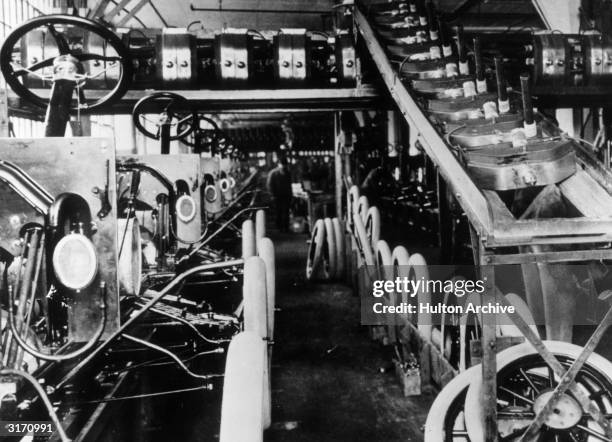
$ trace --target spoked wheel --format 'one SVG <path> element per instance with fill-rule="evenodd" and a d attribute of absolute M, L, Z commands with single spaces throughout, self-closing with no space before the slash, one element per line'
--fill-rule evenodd
<path fill-rule="evenodd" d="M 181 139 L 190 134 L 194 129 L 196 124 L 194 114 L 190 107 L 189 102 L 183 96 L 170 92 L 158 92 L 144 97 L 136 103 L 132 113 L 133 122 L 136 128 L 147 137 L 158 140 L 162 140 L 165 138 L 169 141 L 173 141 Z"/>
<path fill-rule="evenodd" d="M 221 420 L 219 442 L 263 442 L 264 423 L 262 418 L 263 414 L 265 368 L 267 364 L 265 355 L 266 351 L 266 344 L 256 332 L 244 331 L 234 337 L 229 345 L 225 371 L 221 412 Z"/>
<path fill-rule="evenodd" d="M 24 100 L 38 107 L 46 108 L 49 103 L 49 93 L 33 92 L 30 88 L 30 83 L 43 89 L 49 87 L 57 80 L 68 80 L 76 82 L 76 96 L 71 105 L 71 111 L 90 111 L 98 109 L 120 99 L 130 85 L 133 70 L 131 59 L 128 50 L 117 35 L 103 25 L 85 18 L 65 15 L 45 15 L 29 20 L 8 35 L 0 51 L 0 69 L 11 89 Z M 36 46 L 42 47 L 43 51 L 36 55 L 27 53 L 28 42 L 30 38 L 37 42 Z M 88 97 L 86 90 L 94 82 L 96 87 L 95 97 Z M 21 50 L 21 61 L 15 60 L 13 54 Z M 102 77 L 106 80 L 101 93 L 99 81 Z M 93 41 L 102 41 L 104 44 L 92 44 Z"/>
<path fill-rule="evenodd" d="M 425 425 L 424 436 L 424 442 L 464 442 L 468 441 L 464 415 L 464 403 L 467 390 L 476 372 L 481 370 L 481 366 L 475 366 L 461 373 L 450 381 L 440 392 L 429 410 Z"/>
<path fill-rule="evenodd" d="M 537 352 L 529 343 L 511 347 L 499 353 L 497 357 L 497 404 L 498 432 L 500 440 L 513 441 L 519 440 L 522 434 L 551 395 L 559 380 Z M 568 392 L 561 397 L 540 431 L 538 441 L 547 442 L 593 442 L 610 440 L 603 431 L 582 408 L 572 394 Z M 576 384 L 592 401 L 603 415 L 609 416 L 612 411 L 612 362 L 593 352 L 576 378 Z M 482 374 L 479 369 L 474 374 L 465 398 L 465 414 L 466 428 L 470 442 L 484 442 L 483 410 L 480 404 L 482 384 Z M 558 341 L 543 341 L 546 346 L 567 370 L 584 349 L 580 346 Z"/>

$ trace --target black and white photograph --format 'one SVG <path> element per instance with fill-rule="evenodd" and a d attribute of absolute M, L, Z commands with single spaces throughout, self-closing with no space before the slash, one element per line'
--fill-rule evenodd
<path fill-rule="evenodd" d="M 612 442 L 612 0 L 0 0 L 0 442 Z"/>

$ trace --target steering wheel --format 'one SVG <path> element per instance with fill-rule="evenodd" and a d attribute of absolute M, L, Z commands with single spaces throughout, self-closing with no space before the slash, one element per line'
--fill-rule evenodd
<path fill-rule="evenodd" d="M 187 145 L 195 148 L 194 153 L 198 153 L 208 151 L 215 153 L 224 147 L 227 143 L 228 138 L 224 131 L 219 128 L 216 122 L 212 119 L 199 112 L 195 112 L 196 124 L 192 137 L 187 138 L 181 141 Z M 203 127 L 203 123 L 207 123 L 208 127 Z"/>
<path fill-rule="evenodd" d="M 60 78 L 74 80 L 77 84 L 78 100 L 71 107 L 71 111 L 91 111 L 107 105 L 120 98 L 128 88 L 132 78 L 133 69 L 128 50 L 117 35 L 103 25 L 85 18 L 65 15 L 46 15 L 31 19 L 11 32 L 5 40 L 0 50 L 0 69 L 11 89 L 22 99 L 38 107 L 47 108 L 50 98 L 34 93 L 20 80 L 30 74 L 51 81 Z M 35 60 L 27 66 L 21 66 L 13 61 L 13 51 L 26 46 L 19 41 L 36 28 L 45 28 L 44 39 L 51 37 L 54 55 L 39 61 Z M 105 73 L 110 69 L 116 69 L 118 63 L 121 71 L 116 75 L 114 87 L 105 94 L 88 100 L 85 96 L 83 89 L 89 79 L 93 79 Z M 85 49 L 86 34 L 106 42 L 102 54 L 88 53 Z M 94 75 L 86 73 L 84 65 L 89 63 L 104 64 L 104 68 Z M 77 66 L 74 72 L 60 71 L 61 61 L 72 60 Z M 75 42 L 80 36 L 83 42 L 80 46 Z M 45 72 L 52 68 L 53 73 Z"/>
<path fill-rule="evenodd" d="M 196 116 L 191 107 L 187 99 L 180 95 L 169 92 L 158 92 L 144 97 L 137 102 L 132 112 L 133 123 L 141 133 L 150 138 L 160 140 L 166 131 L 168 136 L 168 141 L 172 141 L 182 139 L 194 131 L 196 124 Z M 152 132 L 145 126 L 147 122 L 157 127 L 156 132 Z M 158 120 L 152 120 L 147 114 L 158 114 Z M 168 130 L 175 128 L 175 134 L 172 133 Z"/>

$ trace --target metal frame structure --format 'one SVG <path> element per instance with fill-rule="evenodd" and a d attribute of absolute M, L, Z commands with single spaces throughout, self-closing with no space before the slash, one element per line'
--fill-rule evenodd
<path fill-rule="evenodd" d="M 480 277 L 487 282 L 486 298 L 491 301 L 503 301 L 495 287 L 495 266 L 503 264 L 554 263 L 562 262 L 612 259 L 612 250 L 609 246 L 612 236 L 612 212 L 607 208 L 602 209 L 601 202 L 612 202 L 612 176 L 585 147 L 575 143 L 575 148 L 580 171 L 559 186 L 562 194 L 582 212 L 583 217 L 524 220 L 517 220 L 505 206 L 496 192 L 483 190 L 476 185 L 444 139 L 417 103 L 396 72 L 365 15 L 356 7 L 354 11 L 355 25 L 377 68 L 390 94 L 410 129 L 410 145 L 419 145 L 435 164 L 439 172 L 470 221 L 475 262 L 480 268 Z M 484 315 L 482 329 L 482 368 L 485 384 L 482 390 L 482 407 L 484 411 L 485 431 L 484 440 L 491 442 L 497 441 L 496 392 L 496 356 L 498 344 L 496 336 L 496 319 L 494 315 Z M 573 372 L 566 376 L 537 336 L 528 332 L 529 328 L 518 314 L 511 318 L 555 372 L 568 386 L 572 383 L 577 372 Z M 574 245 L 589 243 L 585 250 L 508 253 L 510 247 L 530 245 Z M 600 199 L 597 205 L 583 199 L 590 194 Z M 587 346 L 585 350 L 585 360 L 594 351 L 594 346 Z M 600 338 L 598 329 L 591 339 L 596 341 Z M 609 435 L 609 428 L 602 426 Z"/>
<path fill-rule="evenodd" d="M 362 85 L 354 88 L 326 88 L 280 89 L 186 90 L 173 91 L 196 105 L 201 111 L 219 111 L 236 113 L 241 112 L 265 112 L 276 111 L 281 112 L 304 111 L 311 112 L 341 110 L 370 109 L 383 103 L 381 97 L 376 88 L 370 85 Z M 123 97 L 120 102 L 111 107 L 99 112 L 104 113 L 129 113 L 136 102 L 149 94 L 148 90 L 130 90 Z M 10 90 L 8 96 L 9 108 L 20 109 L 28 106 Z M 49 90 L 32 89 L 36 93 L 42 95 Z M 92 98 L 96 96 L 95 91 L 88 92 Z"/>

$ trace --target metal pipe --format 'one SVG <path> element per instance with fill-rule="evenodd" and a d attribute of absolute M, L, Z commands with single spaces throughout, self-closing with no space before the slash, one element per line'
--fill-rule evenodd
<path fill-rule="evenodd" d="M 343 148 L 342 143 L 343 138 L 342 135 L 341 114 L 336 111 L 334 120 L 335 128 L 334 127 L 335 137 L 334 167 L 335 187 L 335 196 L 336 216 L 339 220 L 343 220 L 342 203 L 343 186 L 342 175 L 343 171 L 342 168 L 342 157 L 341 152 Z"/>
<path fill-rule="evenodd" d="M 173 289 L 187 278 L 201 272 L 217 268 L 229 267 L 243 264 L 243 259 L 237 259 L 223 262 L 196 266 L 180 274 L 166 285 L 162 290 L 143 306 L 144 307 L 133 315 L 122 325 L 104 342 L 94 350 L 78 364 L 69 371 L 57 385 L 58 389 L 64 386 L 99 354 L 110 346 L 112 342 L 124 333 L 131 325 Z"/>
<path fill-rule="evenodd" d="M 130 335 L 126 334 L 122 334 L 123 338 L 130 341 L 144 346 L 164 354 L 171 358 L 185 373 L 194 378 L 208 380 L 214 378 L 221 377 L 223 376 L 218 374 L 208 375 L 201 375 L 194 372 L 189 369 L 183 362 L 180 358 L 170 351 L 165 348 L 152 343 Z"/>
<path fill-rule="evenodd" d="M 239 12 L 254 13 L 252 12 L 261 13 L 275 13 L 298 14 L 309 14 L 332 15 L 332 10 L 294 9 L 258 9 L 254 11 L 252 8 L 226 8 L 220 7 L 216 8 L 206 7 L 195 7 L 191 2 L 190 7 L 191 11 L 206 12 L 217 12 L 221 13 L 226 12 Z"/>
<path fill-rule="evenodd" d="M 508 100 L 508 92 L 507 92 L 505 79 L 503 71 L 503 62 L 501 57 L 495 57 L 495 61 L 496 79 L 497 84 L 498 100 L 504 102 Z"/>
<path fill-rule="evenodd" d="M 463 63 L 467 62 L 467 51 L 465 50 L 464 33 L 463 26 L 459 24 L 456 28 L 457 44 L 458 56 L 459 62 Z"/>
<path fill-rule="evenodd" d="M 183 318 L 153 307 L 150 310 L 150 311 L 157 314 L 174 320 L 190 328 L 193 332 L 197 334 L 199 338 L 206 342 L 213 344 L 218 344 L 230 341 L 228 339 L 216 340 L 210 339 L 201 334 L 197 328 L 190 322 Z"/>
<path fill-rule="evenodd" d="M 128 21 L 133 18 L 136 18 L 136 14 L 151 0 L 142 0 L 137 4 L 117 23 L 117 27 L 120 27 L 125 26 Z"/>
<path fill-rule="evenodd" d="M 15 165 L 6 161 L 0 160 L 0 180 L 4 182 L 38 211 L 43 214 L 47 214 L 50 206 L 53 202 L 54 198 L 41 186 L 37 183 L 28 175 Z"/>
<path fill-rule="evenodd" d="M 533 106 L 530 88 L 530 78 L 529 74 L 522 74 L 520 77 L 521 88 L 521 92 L 523 104 L 523 109 L 524 123 L 528 125 L 533 124 L 534 120 L 534 115 Z"/>
<path fill-rule="evenodd" d="M 476 36 L 473 40 L 474 48 L 474 61 L 475 67 L 476 79 L 481 82 L 485 80 L 484 75 L 484 71 L 482 61 L 480 42 L 480 38 Z"/>

